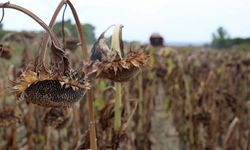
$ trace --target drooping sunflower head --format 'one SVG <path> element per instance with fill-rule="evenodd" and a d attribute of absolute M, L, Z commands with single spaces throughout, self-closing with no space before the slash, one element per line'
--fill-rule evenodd
<path fill-rule="evenodd" d="M 50 69 L 46 69 L 46 71 L 40 72 L 42 71 L 33 71 L 30 69 L 28 69 L 20 75 L 20 77 L 14 83 L 13 90 L 17 97 L 24 98 L 27 102 L 31 102 L 38 105 L 46 107 L 65 107 L 70 106 L 81 99 L 84 95 L 86 91 L 89 87 L 89 83 L 85 79 L 84 75 L 69 68 L 69 64 L 67 59 L 64 55 L 63 51 L 54 47 L 54 51 L 52 56 L 56 57 L 52 61 Z"/>
<path fill-rule="evenodd" d="M 138 74 L 142 67 L 146 65 L 149 56 L 143 53 L 133 54 L 129 52 L 125 54 L 121 35 L 122 31 L 121 32 L 122 26 L 120 25 L 116 25 L 114 31 L 112 35 L 111 48 L 105 43 L 105 39 L 104 35 L 107 30 L 103 32 L 96 42 L 95 43 L 91 51 L 91 57 L 90 55 L 91 62 L 88 67 L 88 71 L 90 75 L 96 75 L 96 77 L 106 78 L 116 82 L 121 82 L 130 80 Z"/>
<path fill-rule="evenodd" d="M 56 107 L 69 106 L 80 100 L 84 95 L 89 86 L 88 82 L 85 82 L 80 79 L 82 78 L 70 78 L 65 76 L 63 77 L 58 78 L 54 78 L 48 75 L 49 76 L 44 76 L 40 78 L 37 73 L 29 70 L 23 73 L 13 87 L 13 89 L 17 97 L 21 97 L 28 102 L 31 102 L 38 105 L 46 107 Z"/>
<path fill-rule="evenodd" d="M 147 60 L 148 56 L 142 53 L 136 55 L 130 56 L 124 59 L 121 59 L 117 61 L 109 62 L 97 62 L 93 64 L 93 71 L 97 73 L 96 74 L 97 77 L 106 78 L 116 82 L 122 82 L 127 81 L 133 78 L 139 73 L 141 69 L 147 62 Z"/>
<path fill-rule="evenodd" d="M 0 44 L 0 57 L 7 59 L 10 59 L 12 55 L 12 49 L 10 45 L 6 44 Z"/>

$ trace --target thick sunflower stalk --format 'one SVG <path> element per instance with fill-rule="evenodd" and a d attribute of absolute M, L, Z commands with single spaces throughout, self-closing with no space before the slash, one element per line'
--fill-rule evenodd
<path fill-rule="evenodd" d="M 122 84 L 118 82 L 116 82 L 115 85 L 116 94 L 115 97 L 115 114 L 114 125 L 114 129 L 117 133 L 120 130 L 122 122 Z M 111 50 L 113 50 L 114 51 L 116 55 L 113 55 L 118 57 L 121 59 L 122 59 L 122 55 L 124 55 L 123 48 L 123 44 L 121 38 L 122 40 L 122 26 L 120 25 L 116 25 L 114 30 L 113 32 L 111 44 Z"/>

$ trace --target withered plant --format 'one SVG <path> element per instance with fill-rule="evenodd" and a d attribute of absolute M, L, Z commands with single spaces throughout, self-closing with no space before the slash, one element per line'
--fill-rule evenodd
<path fill-rule="evenodd" d="M 142 53 L 138 54 L 130 53 L 124 53 L 121 37 L 121 28 L 115 28 L 115 32 L 112 36 L 112 45 L 107 51 L 103 49 L 95 49 L 100 45 L 99 41 L 104 40 L 104 32 L 97 41 L 92 49 L 92 54 L 90 58 L 88 57 L 87 48 L 78 16 L 72 4 L 69 0 L 62 0 L 58 6 L 48 27 L 44 22 L 31 12 L 26 9 L 16 5 L 8 3 L 0 3 L 0 8 L 9 8 L 18 10 L 26 14 L 32 18 L 46 30 L 46 33 L 43 38 L 39 51 L 39 55 L 35 62 L 23 65 L 25 69 L 19 77 L 13 81 L 13 92 L 19 100 L 24 100 L 28 105 L 28 113 L 24 108 L 22 111 L 26 112 L 25 122 L 28 134 L 27 139 L 29 150 L 34 148 L 33 142 L 35 141 L 32 135 L 32 130 L 36 130 L 34 126 L 42 126 L 37 124 L 37 120 L 31 120 L 33 113 L 43 113 L 42 121 L 45 129 L 41 128 L 46 132 L 45 148 L 49 150 L 52 146 L 51 142 L 53 141 L 51 136 L 53 131 L 52 127 L 59 129 L 66 128 L 73 125 L 79 129 L 79 115 L 77 109 L 79 108 L 74 104 L 84 98 L 86 90 L 90 88 L 89 82 L 93 84 L 95 79 L 99 77 L 108 79 L 116 82 L 122 82 L 130 80 L 138 74 L 141 69 L 147 62 L 148 56 Z M 65 52 L 65 48 L 68 48 L 63 35 L 63 44 L 60 43 L 58 39 L 52 31 L 55 20 L 62 6 L 66 4 L 70 6 L 77 25 L 80 39 L 79 39 L 83 54 L 83 70 L 75 70 L 71 68 L 69 60 Z M 101 142 L 100 148 L 111 148 L 116 149 L 121 141 L 119 140 L 124 133 L 136 109 L 137 104 L 126 121 L 122 121 L 122 99 L 121 84 L 117 83 L 116 88 L 117 97 L 115 107 L 111 107 L 115 113 L 114 127 L 116 132 L 113 132 L 113 136 L 109 144 L 99 138 L 96 134 L 96 130 L 93 105 L 94 99 L 92 89 L 87 95 L 89 119 L 89 127 L 90 145 L 86 148 L 97 149 L 97 141 Z M 51 44 L 50 63 L 47 63 L 45 56 L 49 36 L 52 40 Z M 108 56 L 106 60 L 102 59 L 98 60 L 93 57 L 95 51 L 104 52 Z M 72 148 L 76 147 L 79 141 L 76 137 Z M 53 140 L 58 140 L 59 144 L 62 138 L 57 138 Z M 30 103 L 38 105 L 34 108 Z M 74 115 L 73 124 L 72 121 L 72 112 Z M 39 133 L 43 131 L 35 131 Z M 39 114 L 35 119 L 40 116 Z"/>
<path fill-rule="evenodd" d="M 62 49 L 61 45 L 57 39 L 51 31 L 49 27 L 44 23 L 36 16 L 30 12 L 18 6 L 11 4 L 5 4 L 4 7 L 18 9 L 30 15 L 45 28 L 52 38 L 52 43 L 51 52 L 52 50 L 51 59 L 51 65 L 49 69 L 44 66 L 45 70 L 40 69 L 39 66 L 34 66 L 34 68 L 29 69 L 29 68 L 25 71 L 15 83 L 15 86 L 13 87 L 14 91 L 18 97 L 22 97 L 26 100 L 39 105 L 49 107 L 54 107 L 69 106 L 80 99 L 84 94 L 87 87 L 87 83 L 82 75 L 74 71 L 70 68 L 69 63 L 67 57 Z M 43 58 L 43 55 L 38 56 Z M 44 62 L 41 64 L 45 64 Z"/>
<path fill-rule="evenodd" d="M 115 25 L 113 33 L 111 37 L 111 48 L 109 48 L 104 35 L 111 26 L 103 32 L 95 43 L 92 49 L 91 48 L 90 62 L 83 71 L 91 78 L 101 78 L 108 79 L 115 82 L 115 102 L 113 103 L 108 102 L 104 107 L 101 112 L 100 122 L 102 129 L 106 128 L 107 132 L 105 134 L 101 132 L 97 132 L 101 137 L 96 136 L 99 143 L 99 148 L 104 149 L 110 148 L 114 149 L 118 148 L 120 143 L 125 139 L 125 131 L 129 122 L 131 121 L 131 117 L 134 113 L 133 110 L 128 118 L 127 123 L 124 119 L 122 122 L 122 113 L 124 109 L 122 105 L 122 86 L 120 82 L 124 82 L 130 80 L 138 74 L 142 67 L 147 63 L 148 55 L 141 53 L 137 53 L 124 52 L 122 37 L 122 25 Z M 136 104 L 133 109 L 136 110 L 137 106 Z M 113 121 L 113 127 L 111 122 L 111 121 Z M 84 146 L 80 147 L 84 149 Z M 108 135 L 111 134 L 111 137 Z"/>
<path fill-rule="evenodd" d="M 48 27 L 38 19 L 46 31 L 41 44 L 37 44 L 35 48 L 29 47 L 28 51 L 35 49 L 40 45 L 38 60 L 25 62 L 22 68 L 23 72 L 18 78 L 10 77 L 14 82 L 15 95 L 27 103 L 22 102 L 12 107 L 12 103 L 15 99 L 4 90 L 8 81 L 6 74 L 13 71 L 0 65 L 1 74 L 0 91 L 1 104 L 0 117 L 0 148 L 5 149 L 98 149 L 136 149 L 140 150 L 163 149 L 197 149 L 201 150 L 210 149 L 242 149 L 249 148 L 249 120 L 246 103 L 250 96 L 249 88 L 250 84 L 250 54 L 245 51 L 215 51 L 208 49 L 195 49 L 188 47 L 174 49 L 167 47 L 157 48 L 145 45 L 122 45 L 121 26 L 116 26 L 111 38 L 112 44 L 106 44 L 110 41 L 104 37 L 107 31 L 103 32 L 94 45 L 89 56 L 80 26 L 78 17 L 74 15 L 79 33 L 79 45 L 83 53 L 83 59 L 79 60 L 75 59 L 69 60 L 65 52 L 65 40 L 62 45 L 52 32 L 56 17 L 61 9 L 66 4 L 71 7 L 70 1 L 60 1 Z M 1 8 L 15 8 L 19 10 L 24 9 L 12 4 L 0 4 Z M 72 69 L 71 62 L 76 63 L 83 67 L 79 70 Z M 50 59 L 47 58 L 46 49 L 49 43 L 51 47 Z M 148 59 L 149 67 L 143 69 L 144 73 L 136 76 L 142 69 Z M 84 96 L 85 91 L 90 85 L 92 86 L 88 93 Z M 33 14 L 25 10 L 31 17 L 36 18 Z M 37 42 L 37 39 L 32 39 L 30 43 Z M 147 54 L 139 52 L 142 48 Z M 23 116 L 17 113 L 19 108 Z M 48 42 L 50 36 L 52 41 Z M 73 14 L 77 13 L 72 9 Z"/>
<path fill-rule="evenodd" d="M 105 41 L 105 37 L 104 36 L 106 32 L 110 27 L 107 30 L 102 33 L 95 43 L 91 51 L 91 55 L 90 57 L 91 61 L 90 65 L 91 71 L 87 70 L 92 74 L 95 74 L 96 76 L 97 77 L 109 79 L 113 81 L 118 82 L 128 81 L 137 75 L 141 68 L 141 67 L 146 66 L 145 65 L 147 61 L 148 55 L 147 55 L 143 53 L 136 54 L 132 52 L 124 52 L 123 43 L 121 40 L 121 27 L 115 30 L 119 30 L 114 32 L 112 36 L 112 42 L 113 44 L 111 48 L 109 48 Z"/>
<path fill-rule="evenodd" d="M 12 49 L 10 45 L 6 44 L 0 44 L 0 57 L 7 59 L 10 59 L 12 54 L 10 53 L 12 53 Z"/>
<path fill-rule="evenodd" d="M 16 115 L 13 109 L 4 109 L 6 110 L 2 110 L 0 113 L 0 127 L 10 127 L 11 125 L 15 125 L 21 121 L 20 119 L 21 119 L 19 115 L 17 113 Z"/>

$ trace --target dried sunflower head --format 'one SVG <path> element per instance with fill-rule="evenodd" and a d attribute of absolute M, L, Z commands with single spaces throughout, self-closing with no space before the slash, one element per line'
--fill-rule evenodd
<path fill-rule="evenodd" d="M 8 127 L 15 124 L 20 122 L 20 118 L 19 116 L 15 114 L 14 110 L 10 109 L 7 109 L 0 112 L 0 127 Z"/>
<path fill-rule="evenodd" d="M 139 73 L 141 69 L 147 62 L 148 57 L 146 54 L 140 53 L 142 54 L 138 54 L 130 56 L 124 59 L 120 59 L 115 61 L 109 62 L 100 62 L 98 61 L 92 64 L 92 73 L 95 72 L 97 77 L 105 78 L 109 79 L 113 81 L 120 82 L 127 81 L 133 78 Z"/>
<path fill-rule="evenodd" d="M 55 107 L 70 106 L 81 99 L 84 95 L 86 91 L 86 90 L 89 86 L 88 83 L 82 82 L 79 77 L 79 79 L 68 78 L 68 77 L 55 78 L 48 76 L 44 76 L 41 78 L 39 78 L 38 74 L 35 72 L 29 70 L 27 71 L 23 72 L 19 79 L 15 84 L 13 88 L 14 91 L 19 98 L 24 98 L 27 102 L 31 102 L 38 105 L 46 107 Z"/>
<path fill-rule="evenodd" d="M 90 58 L 92 62 L 91 62 L 87 68 L 89 76 L 93 75 L 93 74 L 99 77 L 105 78 L 109 79 L 113 81 L 120 82 L 127 81 L 133 78 L 141 69 L 147 62 L 149 56 L 143 53 L 136 54 L 128 53 L 125 55 L 123 48 L 123 43 L 121 37 L 121 30 L 122 26 L 118 25 L 114 28 L 114 32 L 112 36 L 111 47 L 110 49 L 105 42 L 104 34 L 107 30 L 101 34 L 97 41 L 94 45 L 91 51 L 91 55 Z"/>
<path fill-rule="evenodd" d="M 11 45 L 8 45 L 0 44 L 0 57 L 7 59 L 10 59 L 12 55 L 11 56 L 12 48 L 9 46 Z"/>
<path fill-rule="evenodd" d="M 48 107 L 64 107 L 69 106 L 80 100 L 84 96 L 85 92 L 89 87 L 88 82 L 84 78 L 82 74 L 75 71 L 73 71 L 69 68 L 69 64 L 67 59 L 64 55 L 64 51 L 61 50 L 55 47 L 52 47 L 52 55 L 54 59 L 52 59 L 51 68 L 46 71 L 42 73 L 37 71 L 36 72 L 29 69 L 22 73 L 18 80 L 14 84 L 13 89 L 17 97 L 21 97 L 25 100 L 41 106 Z"/>
<path fill-rule="evenodd" d="M 65 47 L 70 50 L 73 51 L 77 49 L 79 41 L 76 39 L 67 39 L 66 42 L 66 46 Z"/>
<path fill-rule="evenodd" d="M 67 126 L 72 120 L 72 110 L 71 106 L 70 108 L 64 107 L 60 107 L 62 108 L 50 108 L 50 109 L 45 115 L 43 119 L 43 122 L 45 126 L 51 126 L 58 129 L 61 129 Z"/>

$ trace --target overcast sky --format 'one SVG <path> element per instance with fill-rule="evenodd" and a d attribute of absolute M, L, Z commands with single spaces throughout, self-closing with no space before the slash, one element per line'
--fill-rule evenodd
<path fill-rule="evenodd" d="M 211 41 L 211 35 L 219 26 L 223 26 L 229 33 L 233 37 L 250 37 L 250 0 L 71 0 L 76 8 L 82 23 L 88 23 L 93 24 L 96 28 L 96 34 L 97 36 L 111 24 L 119 23 L 124 25 L 123 39 L 132 41 L 135 40 L 143 42 L 147 42 L 150 35 L 154 32 L 158 32 L 164 37 L 166 42 L 177 42 L 200 43 Z M 48 24 L 51 17 L 60 0 L 10 0 L 11 3 L 20 5 L 30 10 L 41 18 Z M 42 28 L 26 16 L 14 10 L 7 9 L 3 23 L 5 29 L 18 30 L 41 30 Z M 68 8 L 66 18 L 73 18 Z M 7 1 L 0 0 L 2 3 Z M 61 17 L 58 18 L 60 21 Z"/>

